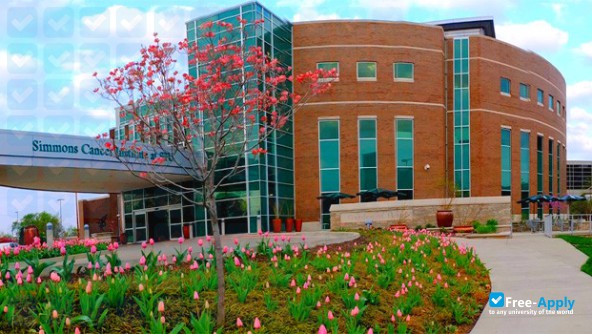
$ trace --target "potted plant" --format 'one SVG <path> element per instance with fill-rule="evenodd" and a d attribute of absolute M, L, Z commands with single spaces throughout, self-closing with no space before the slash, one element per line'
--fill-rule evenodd
<path fill-rule="evenodd" d="M 285 211 L 287 215 L 285 228 L 286 230 L 286 232 L 292 232 L 294 227 L 294 224 L 293 211 L 291 206 L 287 204 L 285 208 Z"/>
<path fill-rule="evenodd" d="M 437 227 L 452 227 L 454 217 L 452 209 L 452 205 L 453 201 L 456 196 L 457 189 L 453 181 L 447 180 L 449 181 L 444 182 L 445 191 L 445 204 L 441 208 L 437 210 L 436 215 Z"/>
<path fill-rule="evenodd" d="M 295 219 L 295 223 L 294 223 L 295 225 L 294 226 L 295 232 L 301 232 L 302 230 L 302 226 L 303 220 L 301 219 Z"/>
<path fill-rule="evenodd" d="M 281 210 L 278 205 L 273 205 L 274 219 L 272 219 L 272 225 L 274 234 L 275 233 L 280 233 L 282 228 L 282 221 L 280 217 L 281 215 Z"/>

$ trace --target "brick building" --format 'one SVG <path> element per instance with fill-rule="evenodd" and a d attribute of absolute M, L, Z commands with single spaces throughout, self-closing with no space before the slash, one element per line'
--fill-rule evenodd
<path fill-rule="evenodd" d="M 440 198 L 450 196 L 452 192 L 462 197 L 511 196 L 513 216 L 528 215 L 531 208 L 515 203 L 521 198 L 539 193 L 565 194 L 566 188 L 566 98 L 564 77 L 554 66 L 540 56 L 496 39 L 493 19 L 458 20 L 421 24 L 417 23 L 361 20 L 323 21 L 292 23 L 279 18 L 257 2 L 250 2 L 187 22 L 188 41 L 199 42 L 198 26 L 207 21 L 235 21 L 238 15 L 251 22 L 260 18 L 266 20 L 257 35 L 241 40 L 246 45 L 257 45 L 284 65 L 293 67 L 296 73 L 318 68 L 338 70 L 338 77 L 329 93 L 313 99 L 296 114 L 292 125 L 265 144 L 272 148 L 263 163 L 246 162 L 247 178 L 229 186 L 231 190 L 219 199 L 222 212 L 227 212 L 226 229 L 228 233 L 255 232 L 259 216 L 264 230 L 272 213 L 272 206 L 288 207 L 310 228 L 330 228 L 328 208 L 340 200 L 320 201 L 318 195 L 341 192 L 352 194 L 379 187 L 396 191 L 403 195 L 398 200 Z M 194 236 L 208 233 L 206 210 L 154 189 L 139 189 L 123 193 L 121 206 L 123 210 L 122 225 L 131 240 L 139 241 L 152 235 L 151 221 L 158 220 L 168 226 L 167 238 L 180 237 L 182 227 L 190 225 Z M 118 130 L 130 125 L 119 119 Z M 198 70 L 190 65 L 189 72 L 193 74 Z M 358 202 L 360 197 L 341 201 Z"/>

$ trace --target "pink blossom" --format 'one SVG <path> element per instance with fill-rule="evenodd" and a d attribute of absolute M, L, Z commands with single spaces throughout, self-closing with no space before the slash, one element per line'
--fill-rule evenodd
<path fill-rule="evenodd" d="M 75 334 L 81 334 L 80 329 L 77 327 L 76 326 L 74 333 Z"/>
<path fill-rule="evenodd" d="M 400 309 L 398 309 L 397 312 L 397 317 L 402 317 L 403 315 Z"/>
<path fill-rule="evenodd" d="M 237 245 L 238 245 L 239 242 L 237 238 L 234 238 L 234 244 Z"/>
<path fill-rule="evenodd" d="M 371 329 L 370 327 L 367 334 L 374 334 L 372 327 Z"/>
<path fill-rule="evenodd" d="M 50 279 L 55 282 L 60 282 L 61 280 L 60 276 L 55 272 L 52 272 L 50 275 Z"/>
<path fill-rule="evenodd" d="M 197 291 L 194 291 L 193 298 L 194 300 L 198 300 L 199 299 L 199 295 Z"/>
<path fill-rule="evenodd" d="M 240 328 L 241 327 L 243 327 L 243 323 L 241 319 L 239 318 L 237 318 L 236 322 L 236 326 Z"/>
<path fill-rule="evenodd" d="M 333 320 L 334 319 L 334 315 L 333 315 L 332 311 L 329 310 L 327 316 L 329 320 Z"/>
<path fill-rule="evenodd" d="M 184 242 L 184 238 L 182 237 L 181 236 L 178 240 L 179 245 L 182 245 Z"/>
<path fill-rule="evenodd" d="M 143 256 L 142 256 L 139 261 L 139 263 L 142 267 L 143 266 L 146 264 L 146 258 Z"/>
<path fill-rule="evenodd" d="M 162 313 L 165 310 L 164 303 L 161 299 L 161 301 L 159 301 L 158 306 L 158 311 Z"/>
<path fill-rule="evenodd" d="M 322 323 L 320 327 L 319 326 L 318 334 L 326 334 L 328 333 L 326 328 Z"/>
<path fill-rule="evenodd" d="M 148 248 L 147 247 L 147 245 L 146 241 L 143 241 L 141 244 L 141 248 L 144 249 Z"/>
<path fill-rule="evenodd" d="M 391 315 L 391 320 L 390 318 L 391 322 L 395 323 L 395 316 L 393 315 Z"/>
<path fill-rule="evenodd" d="M 91 254 L 95 254 L 97 251 L 97 249 L 95 245 L 92 245 L 90 249 Z"/>
<path fill-rule="evenodd" d="M 149 243 L 152 247 L 154 244 L 154 239 L 152 238 L 149 239 Z"/>
<path fill-rule="evenodd" d="M 166 320 L 165 316 L 161 316 L 160 319 L 160 321 L 163 325 L 166 321 Z"/>
<path fill-rule="evenodd" d="M 262 326 L 261 325 L 260 321 L 258 317 L 256 317 L 254 321 L 254 329 L 258 329 Z"/>
<path fill-rule="evenodd" d="M 355 309 L 352 309 L 350 313 L 352 317 L 353 315 L 354 317 L 359 314 L 359 309 L 357 305 L 353 308 Z"/>

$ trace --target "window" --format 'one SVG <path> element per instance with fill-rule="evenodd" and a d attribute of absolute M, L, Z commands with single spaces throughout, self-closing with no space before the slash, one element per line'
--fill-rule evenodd
<path fill-rule="evenodd" d="M 549 189 L 549 193 L 553 193 L 553 179 L 554 181 L 553 174 L 553 163 L 554 165 L 553 153 L 554 141 L 551 139 L 549 139 L 548 144 L 548 162 L 549 170 L 548 174 L 549 180 L 548 185 Z"/>
<path fill-rule="evenodd" d="M 543 106 L 544 104 L 544 91 L 540 89 L 537 89 L 537 104 Z"/>
<path fill-rule="evenodd" d="M 319 78 L 318 82 L 335 81 L 339 81 L 339 62 L 320 62 L 318 63 L 317 64 L 317 69 L 323 70 L 326 71 L 330 71 L 334 69 L 336 70 L 336 77 L 334 78 Z"/>
<path fill-rule="evenodd" d="M 414 64 L 412 63 L 399 62 L 399 63 L 393 63 L 394 79 L 396 81 L 404 81 L 413 82 L 414 80 Z"/>
<path fill-rule="evenodd" d="M 554 97 L 551 95 L 549 95 L 548 98 L 548 107 L 550 111 L 553 111 L 554 105 Z"/>
<path fill-rule="evenodd" d="M 561 145 L 558 141 L 557 143 L 556 154 L 556 160 L 557 180 L 557 193 L 558 195 L 562 193 L 561 184 L 560 177 L 561 179 Z"/>
<path fill-rule="evenodd" d="M 373 189 L 377 187 L 377 142 L 376 119 L 359 119 L 358 123 L 359 131 L 359 177 L 360 191 L 364 191 Z"/>
<path fill-rule="evenodd" d="M 556 106 L 556 111 L 558 116 L 561 116 L 561 112 L 562 110 L 561 106 L 561 102 L 558 100 L 557 99 Z"/>
<path fill-rule="evenodd" d="M 520 170 L 521 192 L 521 198 L 529 197 L 530 187 L 530 133 L 523 131 L 520 134 Z M 530 203 L 522 203 L 522 219 L 529 219 L 530 207 Z"/>
<path fill-rule="evenodd" d="M 520 83 L 520 98 L 523 100 L 530 100 L 530 85 L 522 83 Z"/>
<path fill-rule="evenodd" d="M 340 192 L 340 160 L 339 120 L 319 120 L 319 158 L 320 180 L 320 194 Z M 321 210 L 322 229 L 330 229 L 330 216 L 329 209 L 332 204 L 339 204 L 339 200 L 334 202 L 323 200 Z"/>
<path fill-rule="evenodd" d="M 510 96 L 510 85 L 511 83 L 509 79 L 507 78 L 502 77 L 500 80 L 500 92 L 501 94 Z"/>
<path fill-rule="evenodd" d="M 376 62 L 358 62 L 357 65 L 357 80 L 360 81 L 374 81 L 377 79 Z"/>
<path fill-rule="evenodd" d="M 397 192 L 404 195 L 400 199 L 412 199 L 413 197 L 414 180 L 413 169 L 414 164 L 413 149 L 413 119 L 396 119 L 396 162 L 397 184 Z"/>
<path fill-rule="evenodd" d="M 543 139 L 544 139 L 542 135 L 538 135 L 537 138 L 537 194 L 543 194 Z M 543 215 L 543 206 L 538 204 L 537 209 L 537 216 L 542 219 Z"/>
<path fill-rule="evenodd" d="M 502 128 L 501 131 L 501 196 L 511 196 L 511 129 L 506 128 Z"/>

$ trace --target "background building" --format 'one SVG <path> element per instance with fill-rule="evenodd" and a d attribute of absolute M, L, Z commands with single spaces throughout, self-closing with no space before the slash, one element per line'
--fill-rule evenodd
<path fill-rule="evenodd" d="M 567 193 L 575 195 L 592 194 L 592 161 L 567 161 Z"/>

